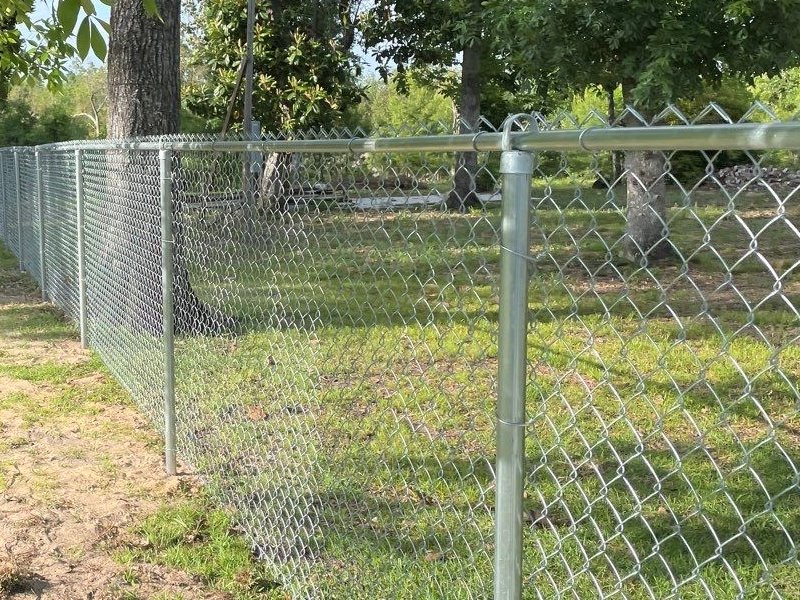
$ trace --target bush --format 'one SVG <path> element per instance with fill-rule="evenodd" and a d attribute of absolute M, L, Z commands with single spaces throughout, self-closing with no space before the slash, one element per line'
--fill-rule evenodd
<path fill-rule="evenodd" d="M 45 114 L 39 115 L 34 114 L 30 107 L 26 102 L 19 100 L 12 100 L 7 102 L 0 112 L 0 147 L 12 146 L 35 145 L 86 138 L 89 134 L 85 124 L 76 121 L 63 107 L 56 105 L 50 107 Z"/>

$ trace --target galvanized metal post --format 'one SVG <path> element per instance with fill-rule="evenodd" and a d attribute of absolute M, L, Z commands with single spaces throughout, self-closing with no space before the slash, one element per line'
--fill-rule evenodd
<path fill-rule="evenodd" d="M 88 348 L 87 325 L 86 275 L 85 270 L 85 241 L 84 206 L 83 173 L 83 150 L 76 148 L 75 153 L 76 187 L 77 254 L 78 266 L 79 320 L 81 347 Z"/>
<path fill-rule="evenodd" d="M 243 135 L 245 140 L 253 140 L 253 95 L 254 59 L 253 44 L 256 0 L 248 0 L 247 7 L 246 42 L 245 46 L 246 54 L 245 60 L 246 64 L 244 78 L 245 84 L 243 110 Z M 242 158 L 243 162 L 242 169 L 244 196 L 251 205 L 255 188 L 252 173 L 251 175 L 252 152 L 244 152 Z"/>
<path fill-rule="evenodd" d="M 164 374 L 165 456 L 166 471 L 168 475 L 175 475 L 177 471 L 176 464 L 176 431 L 175 398 L 174 339 L 174 246 L 172 184 L 172 150 L 162 148 L 159 152 L 162 231 L 162 306 L 164 357 Z"/>
<path fill-rule="evenodd" d="M 3 241 L 8 245 L 8 216 L 5 183 L 4 152 L 0 152 L 0 208 L 3 212 Z"/>
<path fill-rule="evenodd" d="M 37 149 L 35 153 L 36 165 L 36 192 L 38 204 L 39 249 L 40 284 L 42 301 L 47 301 L 46 284 L 45 249 L 45 224 L 44 209 L 45 205 L 43 195 L 42 175 L 41 164 L 41 152 Z"/>
<path fill-rule="evenodd" d="M 18 150 L 14 150 L 15 187 L 16 195 L 17 221 L 18 246 L 19 252 L 18 256 L 19 262 L 19 270 L 24 271 L 23 229 L 22 222 L 22 210 L 20 184 L 19 161 L 19 155 Z"/>
<path fill-rule="evenodd" d="M 255 15 L 255 8 L 256 4 L 255 0 L 248 0 L 247 5 L 246 38 L 245 48 L 246 52 L 245 83 L 243 114 L 243 131 L 246 139 L 250 139 L 252 126 L 253 98 L 253 77 L 254 69 L 253 46 Z"/>
<path fill-rule="evenodd" d="M 529 230 L 529 208 L 533 156 L 526 152 L 509 150 L 502 153 L 500 170 L 503 175 L 502 186 L 502 233 L 498 361 L 499 365 L 498 384 L 495 533 L 495 600 L 517 600 L 521 597 L 522 569 L 523 500 L 527 326 Z"/>

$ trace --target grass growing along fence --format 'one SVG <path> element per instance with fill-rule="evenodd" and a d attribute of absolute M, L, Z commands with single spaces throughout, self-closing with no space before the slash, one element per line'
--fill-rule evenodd
<path fill-rule="evenodd" d="M 193 284 L 203 298 L 237 317 L 243 330 L 234 338 L 184 338 L 177 347 L 179 417 L 192 428 L 181 432 L 182 448 L 223 498 L 245 494 L 243 518 L 251 532 L 285 531 L 288 535 L 255 539 L 268 554 L 308 558 L 304 589 L 325 589 L 330 597 L 429 597 L 470 598 L 491 580 L 493 420 L 496 356 L 498 209 L 458 216 L 431 211 L 386 213 L 297 212 L 249 243 L 225 244 L 224 228 L 212 242 L 195 223 L 188 242 L 205 261 L 193 265 Z M 800 216 L 797 207 L 760 192 L 740 194 L 734 203 L 720 191 L 671 192 L 670 226 L 673 242 L 686 260 L 644 268 L 618 260 L 613 249 L 624 232 L 624 197 L 553 182 L 535 190 L 531 256 L 537 256 L 530 284 L 528 481 L 526 491 L 525 573 L 538 573 L 525 594 L 551 597 L 568 587 L 587 597 L 622 589 L 629 598 L 669 595 L 679 581 L 703 575 L 681 588 L 682 597 L 735 598 L 743 588 L 767 599 L 771 592 L 754 588 L 769 567 L 772 589 L 791 591 L 798 583 L 791 531 L 800 521 L 800 501 L 795 493 L 800 440 L 795 386 L 800 374 L 797 316 L 782 298 L 768 299 L 774 287 L 757 255 L 743 261 L 752 243 L 743 226 L 757 233 L 780 214 L 791 224 Z M 776 270 L 787 270 L 782 293 L 796 306 L 800 296 L 800 282 L 792 272 L 800 242 L 791 227 L 766 227 L 757 237 L 761 253 Z M 308 244 L 288 242 L 301 231 Z"/>
<path fill-rule="evenodd" d="M 280 584 L 274 593 L 305 597 L 476 598 L 490 595 L 495 521 L 494 474 L 500 212 L 496 203 L 464 215 L 396 202 L 450 180 L 422 155 L 417 172 L 386 155 L 377 173 L 342 141 L 349 153 L 305 156 L 283 186 L 292 201 L 249 203 L 239 177 L 238 156 L 187 145 L 161 152 L 161 169 L 154 145 L 128 151 L 89 149 L 84 154 L 89 340 L 155 423 L 161 426 L 171 345 L 162 338 L 161 269 L 164 215 L 176 217 L 175 277 L 174 297 L 188 300 L 175 350 L 179 453 L 202 475 L 213 498 L 235 510 L 239 524 L 264 562 L 263 580 Z M 529 250 L 527 445 L 523 571 L 526 597 L 580 596 L 765 598 L 795 589 L 797 560 L 793 530 L 798 522 L 798 374 L 798 216 L 791 191 L 760 187 L 754 181 L 735 191 L 715 185 L 710 155 L 704 185 L 667 187 L 669 236 L 677 256 L 657 264 L 621 260 L 627 205 L 623 185 L 606 192 L 588 188 L 582 175 L 601 169 L 595 155 L 545 153 L 535 176 Z M 635 135 L 673 141 L 672 133 L 625 130 L 594 138 Z M 69 271 L 49 284 L 73 299 Z M 727 133 L 748 144 L 762 129 L 750 127 Z M 49 172 L 45 190 L 60 189 L 64 179 Z M 689 132 L 695 146 L 718 129 Z M 159 214 L 158 193 L 167 207 L 173 201 L 178 211 Z M 493 183 L 491 159 L 481 173 Z M 189 284 L 208 307 L 191 299 Z M 772 129 L 792 136 L 791 125 Z M 309 196 L 319 187 L 336 193 Z"/>

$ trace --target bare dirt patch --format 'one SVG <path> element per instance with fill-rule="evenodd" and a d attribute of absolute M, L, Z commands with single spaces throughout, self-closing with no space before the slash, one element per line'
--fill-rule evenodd
<path fill-rule="evenodd" d="M 230 596 L 212 590 L 191 575 L 161 566 L 142 564 L 124 567 L 113 560 L 116 548 L 133 543 L 129 527 L 164 504 L 196 490 L 196 483 L 189 477 L 168 478 L 164 474 L 159 440 L 150 433 L 151 427 L 135 409 L 122 401 L 101 403 L 91 398 L 93 389 L 110 384 L 106 375 L 97 372 L 66 383 L 26 381 L 0 375 L 0 397 L 7 400 L 0 413 L 0 600 L 19 600 L 33 598 L 60 600 L 116 600 L 175 595 L 188 599 L 222 599 Z M 88 362 L 90 356 L 76 340 L 38 341 L 35 335 L 27 337 L 11 326 L 11 330 L 0 330 L 0 366 L 28 366 L 45 362 L 71 364 Z M 26 303 L 26 295 L 8 295 L 21 290 L 3 290 L 0 310 L 41 309 L 41 304 Z M 70 391 L 86 400 L 63 411 L 41 410 L 59 396 Z M 131 596 L 131 581 L 136 581 L 135 596 Z"/>
<path fill-rule="evenodd" d="M 62 364 L 81 364 L 87 362 L 90 357 L 89 351 L 83 349 L 73 341 L 62 341 L 52 342 L 20 339 L 17 344 L 11 345 L 7 344 L 2 350 L 0 359 L 10 364 L 24 365 L 28 366 L 50 362 L 54 362 Z"/>
<path fill-rule="evenodd" d="M 7 377 L 0 375 L 0 397 L 15 394 L 31 394 L 35 393 L 41 395 L 45 390 L 45 386 L 37 385 L 28 381 Z"/>

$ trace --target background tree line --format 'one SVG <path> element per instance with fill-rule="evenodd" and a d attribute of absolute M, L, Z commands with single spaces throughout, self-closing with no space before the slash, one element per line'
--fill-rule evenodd
<path fill-rule="evenodd" d="M 470 122 L 483 115 L 496 126 L 511 111 L 536 110 L 549 115 L 572 111 L 580 118 L 590 109 L 613 116 L 627 103 L 647 113 L 674 101 L 691 112 L 712 99 L 735 114 L 756 99 L 771 105 L 782 119 L 793 114 L 800 104 L 800 73 L 792 30 L 796 0 L 763 3 L 751 0 L 674 2 L 575 2 L 568 0 L 489 2 L 454 0 L 439 3 L 341 0 L 290 1 L 273 0 L 257 4 L 255 51 L 255 113 L 265 131 L 278 132 L 315 128 L 358 127 L 375 132 L 391 123 L 414 127 L 419 122 Z M 10 102 L 53 131 L 101 138 L 107 134 L 107 80 L 105 67 L 83 67 L 75 58 L 88 55 L 91 47 L 81 48 L 80 34 L 69 36 L 59 22 L 64 4 L 76 10 L 67 26 L 75 24 L 88 2 L 56 0 L 53 18 L 38 25 L 43 37 L 25 46 L 16 26 L 30 21 L 31 0 L 15 0 L 2 9 L 0 28 L 0 69 L 3 73 L 0 103 Z M 243 60 L 247 0 L 184 0 L 180 60 L 181 131 L 219 131 L 233 93 L 232 129 L 241 127 L 241 89 L 235 90 L 237 71 Z M 44 53 L 43 42 L 58 48 L 50 59 L 33 64 Z M 356 46 L 372 57 L 369 71 Z M 157 0 L 138 0 L 144 6 L 158 10 Z M 84 17 L 93 30 L 100 30 L 88 12 Z M 52 120 L 65 122 L 63 127 L 49 126 Z M 144 15 L 156 25 L 157 15 Z M 437 99 L 450 101 L 449 110 Z"/>
<path fill-rule="evenodd" d="M 107 134 L 107 84 L 105 67 L 83 67 L 76 63 L 66 75 L 60 87 L 52 90 L 42 83 L 27 82 L 9 86 L 0 115 L 0 145 L 29 145 L 76 139 L 104 138 Z M 378 73 L 366 73 L 356 81 L 361 95 L 358 103 L 322 124 L 377 135 L 401 135 L 451 132 L 458 118 L 457 97 L 458 69 L 447 70 L 433 81 L 429 70 L 409 69 L 401 79 L 391 71 L 385 83 Z M 727 78 L 691 97 L 678 99 L 676 105 L 688 115 L 696 115 L 712 101 L 724 108 L 733 119 L 741 118 L 758 100 L 771 108 L 778 118 L 789 119 L 800 113 L 800 67 L 790 67 L 774 75 L 757 76 L 751 83 L 735 78 Z M 600 85 L 589 85 L 584 88 L 559 95 L 549 94 L 547 105 L 534 104 L 527 93 L 504 92 L 494 115 L 486 119 L 499 127 L 504 116 L 502 109 L 537 110 L 553 119 L 561 114 L 573 116 L 576 125 L 598 123 L 592 115 L 608 116 L 608 94 Z M 212 133 L 220 130 L 225 112 L 217 112 L 221 105 L 199 115 L 184 102 L 181 111 L 181 133 Z M 199 68 L 186 66 L 188 59 L 183 57 L 182 97 L 187 98 L 201 85 L 207 85 Z M 769 164 L 797 165 L 795 154 L 784 152 L 768 158 Z M 621 88 L 615 90 L 615 105 L 619 111 L 623 105 Z M 752 115 L 753 120 L 769 118 L 764 112 Z M 240 128 L 242 124 L 235 122 L 232 129 Z"/>
<path fill-rule="evenodd" d="M 482 129 L 481 113 L 498 125 L 507 113 L 528 108 L 551 114 L 591 90 L 603 97 L 607 117 L 629 127 L 651 122 L 667 103 L 689 103 L 738 87 L 737 97 L 762 93 L 785 107 L 800 50 L 800 0 L 505 0 L 445 0 L 434 4 L 421 0 L 314 0 L 307 2 L 274 0 L 258 3 L 254 43 L 254 113 L 265 131 L 291 136 L 299 130 L 324 130 L 358 123 L 374 129 L 363 103 L 380 101 L 380 94 L 367 94 L 355 45 L 358 40 L 377 63 L 377 71 L 392 93 L 407 94 L 414 84 L 453 102 L 453 126 L 463 134 Z M 46 79 L 52 88 L 64 83 L 62 63 L 70 55 L 103 57 L 107 47 L 99 34 L 101 25 L 109 31 L 108 93 L 109 135 L 113 137 L 174 133 L 181 129 L 181 107 L 200 119 L 183 122 L 208 125 L 241 121 L 241 81 L 245 63 L 246 0 L 195 0 L 183 7 L 192 20 L 181 41 L 181 0 L 115 0 L 109 25 L 98 21 L 92 0 L 58 0 L 52 23 L 42 26 L 41 40 L 56 45 L 40 66 L 26 66 L 31 57 L 15 25 L 28 19 L 30 0 L 15 0 L 3 13 L 0 42 L 0 69 L 16 77 Z M 672 253 L 667 230 L 665 155 L 643 151 L 624 154 L 628 230 L 622 255 L 629 260 L 668 258 Z M 460 211 L 478 203 L 479 167 L 475 151 L 456 155 L 447 207 Z M 266 161 L 259 188 L 268 195 L 288 164 Z M 623 156 L 614 154 L 607 180 L 613 182 L 623 173 Z M 95 118 L 95 134 L 102 134 Z"/>

